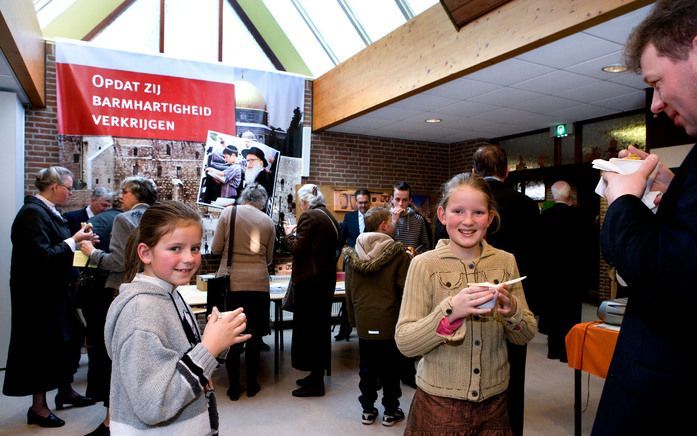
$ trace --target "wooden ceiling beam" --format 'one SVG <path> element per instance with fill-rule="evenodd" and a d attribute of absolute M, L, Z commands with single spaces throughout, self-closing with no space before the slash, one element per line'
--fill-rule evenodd
<path fill-rule="evenodd" d="M 319 131 L 507 59 L 650 4 L 652 0 L 514 0 L 464 26 L 459 31 L 455 30 L 443 6 L 437 4 L 315 80 L 313 84 L 313 129 Z"/>
<path fill-rule="evenodd" d="M 446 10 L 453 23 L 458 30 L 468 23 L 512 0 L 440 0 L 440 2 Z"/>
<path fill-rule="evenodd" d="M 32 0 L 16 0 L 12 1 L 0 2 L 0 49 L 6 58 L 16 77 L 26 94 L 33 107 L 45 107 L 45 88 L 44 84 L 45 72 L 45 45 Z"/>

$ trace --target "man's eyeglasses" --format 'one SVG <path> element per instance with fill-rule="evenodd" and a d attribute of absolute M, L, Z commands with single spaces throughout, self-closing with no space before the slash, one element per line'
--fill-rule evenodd
<path fill-rule="evenodd" d="M 73 192 L 74 188 L 72 186 L 70 187 L 60 184 L 57 184 L 57 186 L 65 188 L 68 192 Z"/>

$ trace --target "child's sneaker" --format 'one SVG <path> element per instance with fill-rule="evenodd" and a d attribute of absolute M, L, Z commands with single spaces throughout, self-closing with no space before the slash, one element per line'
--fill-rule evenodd
<path fill-rule="evenodd" d="M 372 410 L 366 411 L 365 409 L 362 413 L 362 420 L 361 422 L 366 425 L 369 425 L 374 423 L 378 415 L 378 411 L 377 409 L 373 407 Z"/>
<path fill-rule="evenodd" d="M 382 425 L 387 426 L 391 426 L 398 422 L 404 420 L 405 416 L 403 411 L 399 407 L 395 410 L 390 412 L 386 411 L 383 415 L 382 421 Z"/>

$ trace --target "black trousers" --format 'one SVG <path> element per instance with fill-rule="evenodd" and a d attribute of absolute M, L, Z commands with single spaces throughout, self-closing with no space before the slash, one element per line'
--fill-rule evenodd
<path fill-rule="evenodd" d="M 226 359 L 226 367 L 229 379 L 230 388 L 240 389 L 240 356 L 243 350 L 245 355 L 245 376 L 247 385 L 256 384 L 260 365 L 260 353 L 261 337 L 270 333 L 269 315 L 270 297 L 269 292 L 249 291 L 234 291 L 227 293 L 226 310 L 233 310 L 242 306 L 247 319 L 247 328 L 245 333 L 252 334 L 252 338 L 244 343 L 236 344 L 231 347 Z"/>
<path fill-rule="evenodd" d="M 383 394 L 382 401 L 385 411 L 394 412 L 399 406 L 399 399 L 402 395 L 399 374 L 397 370 L 401 354 L 398 350 L 394 339 L 380 340 L 368 340 L 359 338 L 359 347 L 360 363 L 359 374 L 360 378 L 359 387 L 361 394 L 358 399 L 364 410 L 372 410 L 378 397 L 377 393 L 378 379 L 382 384 Z"/>
<path fill-rule="evenodd" d="M 104 330 L 106 318 L 109 307 L 118 292 L 115 288 L 104 288 L 102 281 L 102 286 L 93 288 L 91 292 L 84 295 L 83 313 L 86 323 L 85 331 L 87 346 L 88 361 L 87 384 L 86 395 L 98 401 L 103 401 L 105 407 L 109 407 L 110 378 L 111 374 L 111 360 L 108 356 L 104 340 Z"/>
<path fill-rule="evenodd" d="M 582 302 L 578 301 L 564 304 L 555 312 L 545 317 L 546 319 L 548 334 L 548 358 L 558 358 L 563 362 L 567 362 L 567 355 L 565 345 L 565 337 L 574 325 L 581 322 Z"/>
<path fill-rule="evenodd" d="M 526 357 L 527 351 L 527 345 L 517 345 L 507 342 L 508 350 L 508 357 L 510 368 L 510 376 L 507 399 L 508 403 L 508 412 L 513 433 L 516 436 L 522 436 L 524 425 L 524 402 Z"/>

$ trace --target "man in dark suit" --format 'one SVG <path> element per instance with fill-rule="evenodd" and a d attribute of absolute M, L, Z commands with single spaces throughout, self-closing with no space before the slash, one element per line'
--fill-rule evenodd
<path fill-rule="evenodd" d="M 628 301 L 618 340 L 600 401 L 592 435 L 680 434 L 692 427 L 694 414 L 694 390 L 697 383 L 693 353 L 694 314 L 697 309 L 697 177 L 697 148 L 693 146 L 675 175 L 654 156 L 632 147 L 620 153 L 620 158 L 632 154 L 646 160 L 636 172 L 625 175 L 603 172 L 602 177 L 607 183 L 604 195 L 609 205 L 601 233 L 602 254 L 628 284 Z M 692 0 L 659 0 L 644 21 L 633 30 L 625 49 L 626 64 L 632 69 L 641 72 L 646 83 L 654 89 L 651 112 L 663 112 L 689 135 L 697 137 L 697 36 L 697 4 Z M 660 194 L 653 204 L 658 206 L 655 214 L 641 201 L 647 186 Z"/>
<path fill-rule="evenodd" d="M 474 154 L 473 172 L 486 180 L 492 191 L 501 220 L 498 230 L 487 235 L 487 241 L 493 246 L 511 253 L 515 256 L 521 276 L 527 275 L 526 295 L 529 295 L 532 281 L 530 275 L 530 266 L 533 256 L 531 250 L 534 245 L 533 238 L 537 230 L 539 215 L 538 207 L 532 199 L 503 184 L 508 175 L 508 164 L 505 150 L 498 145 L 491 144 L 479 147 Z M 523 435 L 524 417 L 524 398 L 525 370 L 527 346 L 507 343 L 510 368 L 510 378 L 508 392 L 508 407 L 512 430 L 516 436 Z M 531 303 L 531 310 L 536 311 Z"/>
<path fill-rule="evenodd" d="M 541 212 L 540 223 L 539 263 L 544 274 L 545 279 L 539 283 L 542 310 L 540 314 L 548 332 L 548 358 L 568 362 L 564 340 L 569 330 L 576 324 L 581 322 L 582 304 L 584 294 L 588 287 L 591 275 L 590 264 L 592 244 L 589 244 L 593 229 L 591 218 L 586 216 L 580 208 L 574 207 L 570 184 L 561 180 L 551 185 L 551 191 L 555 204 Z"/>
<path fill-rule="evenodd" d="M 108 309 L 113 299 L 113 293 L 105 289 L 105 283 L 110 271 L 97 268 L 83 268 L 80 272 L 79 289 L 77 289 L 80 297 L 85 324 L 85 335 L 88 358 L 87 382 L 86 395 L 98 401 L 104 401 L 108 393 L 108 386 L 110 375 L 110 361 L 104 344 L 104 326 Z M 109 252 L 113 223 L 117 215 L 121 214 L 119 197 L 114 197 L 113 208 L 102 211 L 88 220 L 93 226 L 92 231 L 99 236 L 99 243 L 94 244 L 96 248 Z"/>
<path fill-rule="evenodd" d="M 365 227 L 364 217 L 370 206 L 370 191 L 364 188 L 356 190 L 355 194 L 357 209 L 354 211 L 348 212 L 344 215 L 344 219 L 340 225 L 339 237 L 337 247 L 337 258 L 340 254 L 345 244 L 354 249 L 358 235 L 364 231 Z M 335 337 L 335 341 L 347 340 L 349 339 L 352 329 L 348 320 L 345 302 L 342 302 L 339 333 Z"/>
<path fill-rule="evenodd" d="M 101 187 L 97 187 L 92 193 L 89 205 L 84 208 L 68 212 L 63 215 L 66 220 L 71 233 L 72 235 L 81 228 L 81 224 L 86 223 L 90 218 L 111 207 L 113 195 L 112 192 L 105 188 Z"/>
<path fill-rule="evenodd" d="M 340 227 L 339 248 L 337 249 L 341 250 L 345 244 L 354 249 L 356 240 L 359 234 L 363 232 L 365 227 L 364 220 L 364 216 L 371 204 L 369 190 L 363 188 L 356 190 L 355 194 L 357 209 L 346 213 Z"/>
<path fill-rule="evenodd" d="M 63 216 L 71 234 L 77 232 L 87 222 L 96 215 L 111 207 L 113 195 L 111 191 L 102 187 L 97 187 L 92 193 L 89 205 L 83 208 L 64 213 Z M 86 303 L 85 298 L 89 298 L 91 292 L 84 287 L 83 284 L 89 282 L 86 278 L 93 275 L 93 271 L 81 271 L 78 269 L 71 269 L 73 277 L 71 281 L 72 293 L 72 299 L 71 304 L 76 309 L 84 309 Z M 78 367 L 81 356 L 79 347 L 73 355 L 76 368 Z M 81 338 L 86 335 L 84 329 L 76 328 L 75 334 Z"/>

